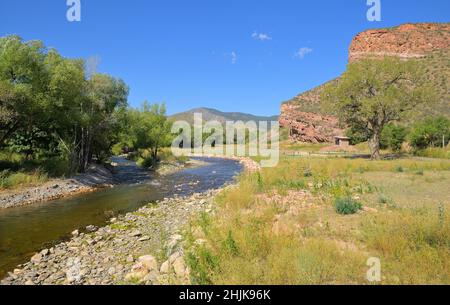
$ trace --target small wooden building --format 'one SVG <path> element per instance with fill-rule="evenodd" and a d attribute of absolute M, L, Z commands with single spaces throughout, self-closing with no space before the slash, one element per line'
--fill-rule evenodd
<path fill-rule="evenodd" d="M 345 147 L 349 147 L 350 145 L 350 138 L 341 136 L 336 136 L 335 138 L 335 142 L 336 146 Z"/>

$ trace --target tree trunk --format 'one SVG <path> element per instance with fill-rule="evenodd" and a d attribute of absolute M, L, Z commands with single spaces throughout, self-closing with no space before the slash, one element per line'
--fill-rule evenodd
<path fill-rule="evenodd" d="M 378 160 L 381 158 L 380 151 L 380 145 L 381 133 L 379 130 L 375 130 L 373 133 L 372 137 L 369 140 L 369 146 L 371 153 L 371 160 Z"/>

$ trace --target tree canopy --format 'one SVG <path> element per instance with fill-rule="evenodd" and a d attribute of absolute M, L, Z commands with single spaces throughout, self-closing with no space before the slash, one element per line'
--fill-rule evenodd
<path fill-rule="evenodd" d="M 435 95 L 423 76 L 423 67 L 417 60 L 404 61 L 398 58 L 386 57 L 382 59 L 367 59 L 349 64 L 348 68 L 338 83 L 325 88 L 322 99 L 335 110 L 342 122 L 354 130 L 365 132 L 369 140 L 372 159 L 380 159 L 380 144 L 381 134 L 385 125 L 391 122 L 400 121 L 406 116 L 411 115 L 419 106 L 436 101 Z"/>
<path fill-rule="evenodd" d="M 47 49 L 42 42 L 36 41 L 25 42 L 18 36 L 0 37 L 0 147 L 8 147 L 25 153 L 32 158 L 37 151 L 58 154 L 69 160 L 73 171 L 84 171 L 93 158 L 100 158 L 110 150 L 115 140 L 114 134 L 119 122 L 118 113 L 127 107 L 128 87 L 123 81 L 104 74 L 87 75 L 84 60 L 63 58 L 55 49 Z"/>

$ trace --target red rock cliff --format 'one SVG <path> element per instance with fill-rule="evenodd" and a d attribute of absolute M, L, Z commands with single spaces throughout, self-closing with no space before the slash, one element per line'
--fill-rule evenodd
<path fill-rule="evenodd" d="M 421 23 L 423 24 L 406 24 L 393 28 L 388 29 L 370 30 L 358 34 L 353 40 L 350 47 L 349 56 L 350 62 L 363 58 L 373 57 L 396 56 L 407 59 L 412 58 L 419 58 L 424 57 L 429 53 L 437 50 L 448 49 L 450 46 L 450 24 Z"/>

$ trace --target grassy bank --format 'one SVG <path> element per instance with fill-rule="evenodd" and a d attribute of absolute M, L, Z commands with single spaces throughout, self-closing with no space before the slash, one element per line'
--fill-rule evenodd
<path fill-rule="evenodd" d="M 360 159 L 284 158 L 276 168 L 265 169 L 260 173 L 241 176 L 238 187 L 225 191 L 216 198 L 217 206 L 216 216 L 203 215 L 193 223 L 187 235 L 191 245 L 188 260 L 193 281 L 198 284 L 369 284 L 365 275 L 369 268 L 366 264 L 369 257 L 380 258 L 382 266 L 382 284 L 450 284 L 450 278 L 450 199 L 446 191 L 450 181 L 450 162 L 443 160 L 428 161 L 411 159 L 372 162 Z M 355 214 L 342 215 L 337 212 L 336 202 L 351 203 L 355 202 L 363 208 Z"/>
<path fill-rule="evenodd" d="M 56 157 L 51 157 L 41 158 L 38 160 L 28 160 L 22 155 L 5 151 L 0 151 L 0 191 L 4 190 L 8 190 L 31 186 L 36 186 L 44 183 L 53 178 L 69 176 L 70 172 L 68 164 L 66 161 Z"/>

